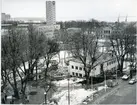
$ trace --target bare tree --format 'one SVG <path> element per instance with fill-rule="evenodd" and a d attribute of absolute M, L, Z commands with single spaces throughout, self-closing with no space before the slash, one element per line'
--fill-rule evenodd
<path fill-rule="evenodd" d="M 135 45 L 135 28 L 131 26 L 124 26 L 119 24 L 121 23 L 117 24 L 111 35 L 109 37 L 110 42 L 111 46 L 110 50 L 112 51 L 112 52 L 116 57 L 118 64 L 118 70 L 120 70 L 122 76 L 123 72 L 123 64 L 125 60 L 126 55 L 130 54 L 131 56 L 131 52 L 133 56 L 133 52 L 135 55 L 135 51 L 133 46 Z"/>
<path fill-rule="evenodd" d="M 18 37 L 18 33 L 17 29 L 16 32 L 14 27 L 10 28 L 8 31 L 8 35 L 2 36 L 2 71 L 4 71 L 3 75 L 5 72 L 5 77 L 8 81 L 12 87 L 14 91 L 14 94 L 16 98 L 19 98 L 19 95 L 17 85 L 17 79 L 16 81 L 17 74 L 16 76 L 17 72 L 17 66 L 20 62 L 18 61 L 19 55 L 19 46 L 18 48 L 19 43 L 18 39 L 19 35 Z M 11 81 L 9 77 L 10 73 L 12 75 L 13 81 Z"/>
<path fill-rule="evenodd" d="M 99 60 L 102 54 L 99 50 L 98 37 L 98 36 L 91 34 L 89 33 L 91 32 L 87 32 L 87 34 L 85 29 L 83 29 L 81 33 L 77 33 L 75 34 L 71 37 L 69 42 L 70 42 L 69 44 L 71 48 L 71 50 L 73 57 L 80 60 L 84 66 L 85 75 L 86 79 L 87 88 L 89 88 L 89 83 L 90 85 L 89 80 L 91 75 L 90 74 L 93 69 L 99 64 Z"/>
<path fill-rule="evenodd" d="M 59 51 L 59 46 L 57 42 L 55 40 L 47 39 L 44 44 L 44 49 L 43 47 L 44 51 L 44 55 L 41 57 L 41 61 L 38 65 L 38 67 L 40 67 L 42 71 L 40 75 L 41 75 L 41 79 L 38 81 L 38 85 L 42 87 L 45 91 L 46 92 L 46 96 L 44 97 L 46 97 L 45 102 L 47 99 L 48 94 L 50 94 L 51 96 L 52 92 L 50 91 L 56 91 L 56 86 L 51 82 L 54 80 L 54 76 L 57 72 L 59 62 L 53 61 L 52 62 L 52 58 L 56 55 L 58 55 Z"/>
<path fill-rule="evenodd" d="M 39 35 L 35 30 L 33 26 L 29 26 L 29 30 L 25 29 L 26 30 L 19 28 L 15 27 L 11 27 L 8 31 L 8 34 L 3 36 L 2 37 L 2 77 L 3 83 L 6 83 L 7 80 L 13 88 L 15 97 L 19 98 L 18 89 L 18 88 L 17 84 L 20 83 L 22 93 L 24 97 L 25 95 L 26 86 L 29 80 L 33 78 L 37 75 L 37 66 L 39 58 L 45 53 L 43 53 L 45 46 L 46 38 L 43 34 L 39 33 Z M 36 67 L 36 74 L 32 74 L 35 69 Z M 13 82 L 12 80 L 10 77 L 10 75 L 13 79 Z M 5 84 L 4 85 L 5 87 Z"/>

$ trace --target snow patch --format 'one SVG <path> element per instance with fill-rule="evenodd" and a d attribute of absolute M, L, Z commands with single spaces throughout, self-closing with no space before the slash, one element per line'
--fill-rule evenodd
<path fill-rule="evenodd" d="M 64 79 L 64 80 L 57 81 L 53 81 L 53 83 L 54 83 L 58 86 L 67 86 L 68 84 L 68 79 Z M 71 85 L 76 85 L 77 82 L 83 81 L 83 79 L 75 78 L 70 78 L 69 83 Z M 77 83 L 77 85 L 78 85 L 78 84 Z"/>
<path fill-rule="evenodd" d="M 87 97 L 88 96 L 89 97 L 93 94 L 97 92 L 97 90 L 93 90 L 89 89 L 90 90 L 80 89 L 73 89 L 75 90 L 70 90 L 70 104 L 73 105 L 77 105 L 83 102 Z M 68 90 L 63 90 L 60 92 L 56 92 L 53 96 L 52 98 L 56 99 L 58 101 L 58 105 L 67 105 L 68 103 Z M 99 91 L 105 88 L 107 88 L 109 87 L 101 86 L 99 88 L 98 86 L 98 91 Z"/>

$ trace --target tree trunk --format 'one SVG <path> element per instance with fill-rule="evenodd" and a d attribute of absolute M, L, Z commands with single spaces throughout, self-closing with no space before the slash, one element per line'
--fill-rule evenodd
<path fill-rule="evenodd" d="M 14 95 L 18 100 L 19 98 L 19 93 L 17 88 L 14 88 Z"/>
<path fill-rule="evenodd" d="M 45 75 L 45 81 L 47 77 L 47 74 L 49 66 L 49 61 L 47 61 L 46 64 Z"/>
<path fill-rule="evenodd" d="M 122 57 L 120 63 L 120 70 L 122 76 L 123 74 L 123 69 L 124 57 Z"/>
<path fill-rule="evenodd" d="M 19 99 L 19 95 L 17 86 L 16 75 L 15 69 L 13 69 L 13 73 L 14 85 L 14 96 L 18 99 Z"/>
<path fill-rule="evenodd" d="M 86 89 L 89 89 L 90 87 L 90 77 L 87 73 L 86 78 Z"/>
<path fill-rule="evenodd" d="M 46 68 L 45 71 L 45 81 L 47 77 L 47 72 L 48 68 Z"/>

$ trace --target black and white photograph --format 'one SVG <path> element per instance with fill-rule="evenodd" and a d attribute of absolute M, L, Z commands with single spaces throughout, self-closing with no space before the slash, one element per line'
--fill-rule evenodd
<path fill-rule="evenodd" d="M 137 104 L 136 90 L 137 74 L 136 75 L 137 67 L 137 0 L 1 0 L 0 6 L 1 10 L 1 20 L 0 24 L 1 42 L 1 84 L 1 100 L 0 104 L 14 104 L 23 105 L 27 104 L 48 105 L 123 105 L 121 104 L 133 105 Z"/>

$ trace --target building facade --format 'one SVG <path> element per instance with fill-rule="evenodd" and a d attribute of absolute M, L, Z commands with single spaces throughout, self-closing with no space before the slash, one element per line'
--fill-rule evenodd
<path fill-rule="evenodd" d="M 37 28 L 38 32 L 42 32 L 47 38 L 52 38 L 50 39 L 54 38 L 55 34 L 54 36 L 55 32 L 54 34 L 55 30 L 60 30 L 60 25 L 56 24 L 57 25 L 36 25 L 36 30 Z"/>
<path fill-rule="evenodd" d="M 97 28 L 96 31 L 97 36 L 98 35 L 100 39 L 105 39 L 109 36 L 110 36 L 112 32 L 112 28 L 110 26 L 106 26 L 106 27 Z"/>
<path fill-rule="evenodd" d="M 46 1 L 46 19 L 47 25 L 52 25 L 56 24 L 56 6 L 55 1 Z"/>
<path fill-rule="evenodd" d="M 108 59 L 102 60 L 92 71 L 91 69 L 90 76 L 94 76 L 95 77 L 100 75 L 102 71 L 111 71 L 113 72 L 118 69 L 118 64 L 116 58 L 108 58 L 110 59 L 106 58 Z M 69 61 L 68 71 L 71 76 L 77 77 L 81 77 L 81 78 L 85 76 L 84 65 L 78 60 L 74 59 Z M 126 70 L 129 66 L 129 63 L 128 62 L 124 62 L 123 68 L 123 72 L 124 70 L 128 71 Z"/>
<path fill-rule="evenodd" d="M 1 21 L 4 22 L 2 21 L 7 21 L 11 19 L 11 16 L 10 15 L 5 13 L 1 13 Z"/>

